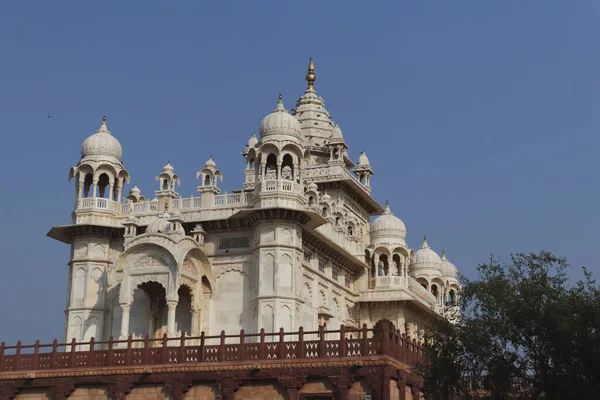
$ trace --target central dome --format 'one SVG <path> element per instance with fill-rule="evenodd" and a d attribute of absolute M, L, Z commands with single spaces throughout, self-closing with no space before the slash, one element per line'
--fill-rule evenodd
<path fill-rule="evenodd" d="M 300 139 L 301 133 L 301 128 L 297 119 L 286 111 L 283 105 L 281 94 L 279 97 L 279 101 L 275 110 L 261 121 L 259 130 L 261 139 L 267 136 L 282 135 L 290 135 Z"/>
<path fill-rule="evenodd" d="M 95 156 L 111 156 L 120 160 L 122 155 L 122 148 L 119 142 L 108 130 L 106 124 L 106 116 L 104 116 L 101 126 L 95 133 L 87 138 L 83 143 L 81 149 L 81 153 L 82 157 Z"/>

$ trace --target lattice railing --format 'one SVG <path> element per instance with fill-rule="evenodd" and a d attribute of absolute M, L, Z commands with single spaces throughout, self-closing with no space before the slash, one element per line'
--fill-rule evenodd
<path fill-rule="evenodd" d="M 73 342 L 66 344 L 59 344 L 56 340 L 51 344 L 22 345 L 20 341 L 14 346 L 7 346 L 3 341 L 0 345 L 0 372 L 120 366 L 136 365 L 179 364 L 272 360 L 347 358 L 387 356 L 411 365 L 418 363 L 422 358 L 422 348 L 420 344 L 395 330 L 390 323 L 378 323 L 374 329 L 368 329 L 364 324 L 362 329 L 343 327 L 335 331 L 327 331 L 322 327 L 316 331 L 305 331 L 301 328 L 296 332 L 286 332 L 281 328 L 279 332 L 271 333 L 245 334 L 243 330 L 237 335 L 227 335 L 223 332 L 217 336 L 208 336 L 203 333 L 198 337 L 186 337 L 170 338 L 165 335 L 159 339 L 146 338 L 142 339 L 112 340 L 97 343 L 93 338 L 88 342 Z"/>

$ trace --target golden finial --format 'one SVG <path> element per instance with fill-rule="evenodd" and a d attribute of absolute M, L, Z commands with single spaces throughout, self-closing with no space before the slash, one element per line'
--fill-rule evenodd
<path fill-rule="evenodd" d="M 103 115 L 103 117 L 102 122 L 105 123 L 106 123 L 106 118 L 107 120 L 106 115 Z"/>
<path fill-rule="evenodd" d="M 446 253 L 445 252 L 445 248 L 442 248 L 442 256 L 445 257 Z"/>
<path fill-rule="evenodd" d="M 386 200 L 386 207 L 389 207 L 389 200 Z"/>
<path fill-rule="evenodd" d="M 308 83 L 308 87 L 307 90 L 314 90 L 314 83 L 316 79 L 314 72 L 314 64 L 312 58 L 310 58 L 308 69 L 308 72 L 306 76 L 306 79 Z"/>
<path fill-rule="evenodd" d="M 282 95 L 280 92 L 278 98 L 279 102 L 282 102 Z"/>

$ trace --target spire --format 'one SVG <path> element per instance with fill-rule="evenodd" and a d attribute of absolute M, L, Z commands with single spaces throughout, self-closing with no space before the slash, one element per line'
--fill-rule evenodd
<path fill-rule="evenodd" d="M 423 243 L 421 248 L 424 249 L 429 248 L 427 241 L 426 236 L 424 236 Z"/>
<path fill-rule="evenodd" d="M 445 248 L 442 248 L 442 258 L 440 259 L 444 260 L 442 261 L 447 260 L 446 255 Z"/>
<path fill-rule="evenodd" d="M 314 91 L 314 83 L 316 79 L 316 77 L 314 73 L 314 64 L 312 58 L 310 58 L 308 69 L 308 72 L 306 76 L 306 79 L 308 83 L 307 91 Z"/>
<path fill-rule="evenodd" d="M 392 214 L 391 211 L 390 207 L 389 202 L 390 201 L 386 200 L 386 205 L 384 214 Z"/>
<path fill-rule="evenodd" d="M 283 104 L 282 98 L 282 94 L 280 92 L 278 98 L 278 103 L 276 109 L 272 111 L 275 113 L 276 112 L 284 112 L 286 111 Z"/>
<path fill-rule="evenodd" d="M 110 134 L 110 131 L 108 131 L 106 123 L 106 115 L 103 115 L 102 122 L 100 128 L 95 132 L 100 133 L 106 133 Z"/>

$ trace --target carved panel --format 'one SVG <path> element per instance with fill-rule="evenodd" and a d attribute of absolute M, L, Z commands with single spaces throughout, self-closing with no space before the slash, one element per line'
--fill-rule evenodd
<path fill-rule="evenodd" d="M 150 255 L 148 256 L 144 256 L 137 260 L 133 266 L 133 268 L 141 268 L 158 267 L 162 267 L 167 265 L 166 261 L 162 258 L 162 257 L 154 255 Z"/>

